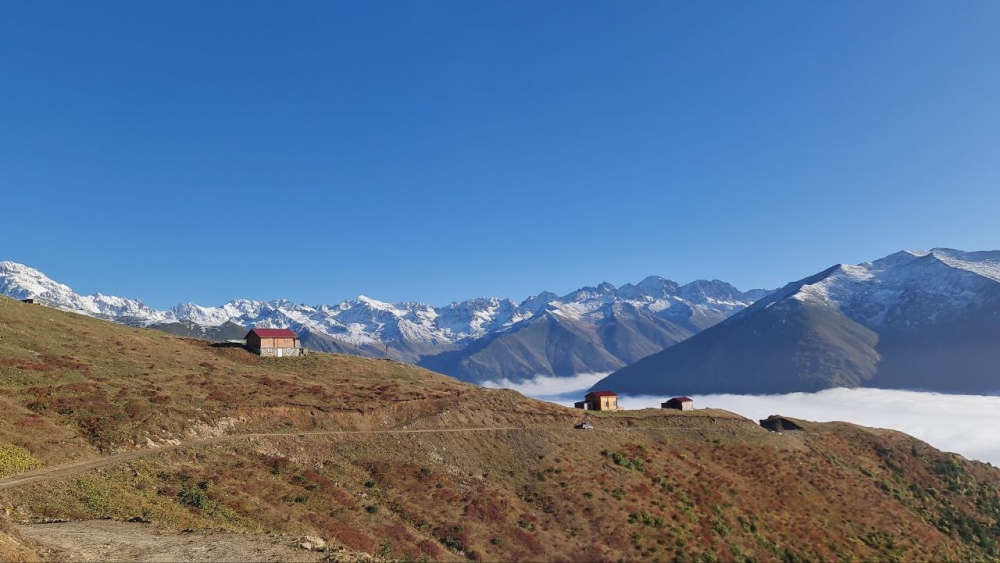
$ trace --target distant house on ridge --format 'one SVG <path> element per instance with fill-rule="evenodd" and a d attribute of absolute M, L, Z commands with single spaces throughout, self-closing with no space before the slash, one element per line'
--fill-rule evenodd
<path fill-rule="evenodd" d="M 760 420 L 760 426 L 761 426 L 769 431 L 779 433 L 789 431 L 804 430 L 801 426 L 791 419 L 778 415 L 772 415 L 765 419 Z"/>
<path fill-rule="evenodd" d="M 297 336 L 293 331 L 286 329 L 253 328 L 245 337 L 247 348 L 251 351 L 261 356 L 288 357 L 304 356 L 305 352 Z"/>
<path fill-rule="evenodd" d="M 690 410 L 694 410 L 693 400 L 687 397 L 674 397 L 661 404 L 661 409 Z"/>
<path fill-rule="evenodd" d="M 618 396 L 616 393 L 609 391 L 595 391 L 585 395 L 585 400 L 574 404 L 575 408 L 586 410 L 603 411 L 614 411 L 625 410 L 617 404 Z"/>

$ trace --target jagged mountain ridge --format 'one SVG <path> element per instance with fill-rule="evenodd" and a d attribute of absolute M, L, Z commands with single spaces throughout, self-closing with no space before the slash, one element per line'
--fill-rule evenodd
<path fill-rule="evenodd" d="M 608 283 L 582 288 L 561 297 L 548 291 L 518 302 L 503 298 L 479 298 L 436 307 L 417 302 L 387 303 L 363 296 L 331 305 L 300 305 L 286 300 L 260 301 L 236 299 L 216 308 L 185 303 L 160 312 L 137 300 L 99 295 L 81 296 L 34 269 L 14 262 L 0 262 L 0 293 L 21 299 L 30 297 L 54 307 L 136 326 L 146 326 L 199 337 L 234 333 L 231 325 L 288 328 L 300 334 L 306 346 L 317 350 L 386 357 L 426 366 L 469 381 L 522 380 L 539 375 L 567 376 L 585 372 L 611 371 L 667 347 L 720 321 L 769 293 L 764 290 L 740 291 L 725 282 L 700 280 L 683 285 L 656 275 L 618 288 Z"/>
<path fill-rule="evenodd" d="M 721 323 L 685 341 L 616 372 L 596 384 L 624 393 L 649 394 L 700 393 L 780 393 L 818 390 L 836 386 L 900 388 L 969 393 L 993 393 L 1000 389 L 1000 294 L 1000 252 L 967 252 L 937 247 L 929 251 L 903 251 L 869 263 L 854 265 L 840 264 L 778 290 Z"/>

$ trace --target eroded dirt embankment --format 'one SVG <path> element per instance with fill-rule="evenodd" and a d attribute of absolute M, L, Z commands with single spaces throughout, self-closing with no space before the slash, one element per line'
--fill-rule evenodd
<path fill-rule="evenodd" d="M 225 533 L 198 532 L 177 534 L 146 524 L 100 520 L 24 525 L 18 527 L 21 535 L 39 546 L 38 550 L 44 561 L 59 562 L 128 562 L 137 561 L 160 562 L 263 562 L 267 561 L 314 562 L 322 560 L 327 554 L 298 547 L 298 538 L 279 536 L 244 535 Z"/>

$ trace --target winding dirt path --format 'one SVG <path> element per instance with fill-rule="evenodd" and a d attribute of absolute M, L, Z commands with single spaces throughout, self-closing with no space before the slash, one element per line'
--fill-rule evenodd
<path fill-rule="evenodd" d="M 0 480 L 0 490 L 46 481 L 122 462 L 184 448 L 204 446 L 244 439 L 280 437 L 337 436 L 376 435 L 380 434 L 391 435 L 438 433 L 493 432 L 519 430 L 525 430 L 525 427 L 477 427 L 473 428 L 373 430 L 365 431 L 313 431 L 231 434 L 187 441 L 182 443 L 137 450 L 93 459 L 79 461 L 48 467 L 9 477 Z"/>
<path fill-rule="evenodd" d="M 397 435 L 443 433 L 464 433 L 518 431 L 530 430 L 531 426 L 507 426 L 501 427 L 430 428 L 410 429 L 358 430 L 307 431 L 231 434 L 191 440 L 185 442 L 143 449 L 92 459 L 82 460 L 44 468 L 0 479 L 0 490 L 8 489 L 71 475 L 113 464 L 184 448 L 205 446 L 243 439 L 285 437 L 383 435 Z M 692 430 L 703 431 L 713 430 L 704 426 L 686 426 L 649 427 L 613 427 L 599 429 L 603 431 L 639 431 L 652 429 L 687 432 Z"/>

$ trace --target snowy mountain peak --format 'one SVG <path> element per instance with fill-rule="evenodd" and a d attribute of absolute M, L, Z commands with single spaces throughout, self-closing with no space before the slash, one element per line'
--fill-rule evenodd
<path fill-rule="evenodd" d="M 316 334 L 355 346 L 376 346 L 381 354 L 390 346 L 414 361 L 421 354 L 460 347 L 473 340 L 504 331 L 533 318 L 553 313 L 587 323 L 605 323 L 625 315 L 658 315 L 673 322 L 697 316 L 701 327 L 709 319 L 719 320 L 749 304 L 753 300 L 728 284 L 716 281 L 697 281 L 682 287 L 675 282 L 658 276 L 650 276 L 635 285 L 627 284 L 618 289 L 608 282 L 582 288 L 562 297 L 550 292 L 544 292 L 518 303 L 506 298 L 482 297 L 437 307 L 415 302 L 387 303 L 362 295 L 353 300 L 327 305 L 308 306 L 281 299 L 269 301 L 237 299 L 216 307 L 183 302 L 165 311 L 153 310 L 140 301 L 105 295 L 79 296 L 68 287 L 53 281 L 37 270 L 12 262 L 1 262 L 0 267 L 0 292 L 17 298 L 42 297 L 45 303 L 60 308 L 94 316 L 149 325 L 190 322 L 202 327 L 218 327 L 231 323 L 247 327 L 289 328 L 303 334 Z"/>
<path fill-rule="evenodd" d="M 679 292 L 680 288 L 679 284 L 671 280 L 658 276 L 649 276 L 638 283 L 636 287 L 649 296 L 655 298 L 663 298 L 671 295 L 675 295 Z"/>
<path fill-rule="evenodd" d="M 376 309 L 388 309 L 392 306 L 388 303 L 373 299 L 368 297 L 364 295 L 360 295 L 356 298 L 355 302 L 360 304 L 364 304 Z"/>
<path fill-rule="evenodd" d="M 949 266 L 976 274 L 994 281 L 1000 282 L 1000 252 L 994 251 L 968 252 L 944 248 L 936 248 L 931 250 L 930 254 L 943 263 Z"/>
<path fill-rule="evenodd" d="M 535 296 L 529 297 L 523 301 L 520 305 L 521 308 L 533 314 L 537 314 L 542 310 L 550 303 L 559 299 L 558 295 L 552 292 L 545 291 Z"/>
<path fill-rule="evenodd" d="M 913 327 L 937 320 L 956 317 L 1000 290 L 1000 252 L 968 252 L 936 248 L 930 251 L 908 251 L 898 252 L 875 261 L 856 265 L 840 264 L 813 276 L 788 285 L 733 318 L 732 323 L 761 308 L 787 297 L 805 303 L 817 304 L 835 309 L 852 319 L 871 328 L 886 326 Z"/>
<path fill-rule="evenodd" d="M 603 282 L 598 285 L 596 289 L 601 293 L 606 294 L 612 293 L 616 290 L 615 286 L 608 282 Z"/>
<path fill-rule="evenodd" d="M 91 296 L 79 296 L 69 287 L 52 280 L 36 269 L 10 261 L 0 262 L 0 293 L 19 299 L 33 299 L 67 310 L 97 317 L 130 319 L 141 318 L 154 318 L 161 321 L 163 313 L 153 310 L 140 301 L 131 299 L 103 295 L 99 293 Z"/>
<path fill-rule="evenodd" d="M 928 254 L 924 252 L 908 251 L 900 251 L 874 261 L 875 262 L 867 262 L 859 265 L 876 270 L 880 270 L 899 267 L 909 263 Z"/>
<path fill-rule="evenodd" d="M 699 302 L 722 301 L 734 302 L 739 300 L 742 293 L 730 284 L 717 280 L 697 280 L 679 287 L 678 293 L 686 299 Z"/>
<path fill-rule="evenodd" d="M 72 290 L 68 286 L 55 282 L 36 269 L 17 263 L 3 260 L 0 264 L 0 293 L 19 299 L 35 298 L 50 293 L 56 295 L 65 295 L 72 294 Z"/>
<path fill-rule="evenodd" d="M 561 299 L 563 302 L 572 301 L 592 300 L 594 299 L 603 300 L 610 297 L 613 297 L 616 290 L 615 286 L 607 282 L 603 282 L 597 286 L 586 286 L 568 294 Z"/>
<path fill-rule="evenodd" d="M 198 324 L 208 326 L 218 326 L 224 324 L 229 320 L 231 309 L 227 312 L 226 307 L 219 308 L 207 307 L 203 307 L 193 303 L 184 303 L 176 306 L 168 310 L 169 317 L 173 320 L 189 320 Z"/>

